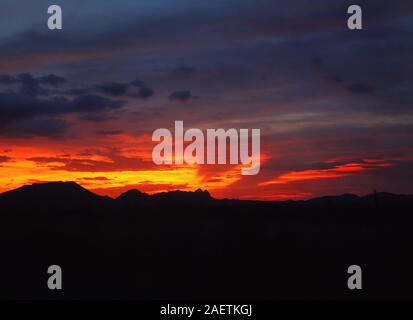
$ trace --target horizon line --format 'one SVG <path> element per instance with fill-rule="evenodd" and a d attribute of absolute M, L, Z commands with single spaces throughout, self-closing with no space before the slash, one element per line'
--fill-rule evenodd
<path fill-rule="evenodd" d="M 413 194 L 405 194 L 393 193 L 385 191 L 378 191 L 374 190 L 370 193 L 365 194 L 361 195 L 354 193 L 346 193 L 331 195 L 326 195 L 305 199 L 297 199 L 275 200 L 266 200 L 250 199 L 228 198 L 216 198 L 212 196 L 209 190 L 199 188 L 194 191 L 188 191 L 177 189 L 166 191 L 159 192 L 155 193 L 147 193 L 135 188 L 130 189 L 122 193 L 116 197 L 112 197 L 108 195 L 101 195 L 87 188 L 75 181 L 64 181 L 60 180 L 58 181 L 38 182 L 34 182 L 31 184 L 24 184 L 19 187 L 5 191 L 0 193 L 0 196 L 5 194 L 11 192 L 18 190 L 25 187 L 29 187 L 39 185 L 44 185 L 60 183 L 63 184 L 74 184 L 91 193 L 99 197 L 105 198 L 109 198 L 115 200 L 121 197 L 122 195 L 135 190 L 141 193 L 149 196 L 153 196 L 161 194 L 166 194 L 174 192 L 193 193 L 200 191 L 209 195 L 212 200 L 228 200 L 262 202 L 303 202 L 328 197 L 338 197 L 348 195 L 355 196 L 361 198 L 371 195 L 378 194 L 387 194 L 403 196 L 413 196 Z"/>

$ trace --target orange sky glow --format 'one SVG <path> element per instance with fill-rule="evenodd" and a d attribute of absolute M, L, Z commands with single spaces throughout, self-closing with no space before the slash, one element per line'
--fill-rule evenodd
<path fill-rule="evenodd" d="M 27 184 L 55 181 L 74 181 L 97 194 L 115 197 L 128 190 L 135 188 L 150 194 L 160 192 L 175 190 L 193 191 L 200 188 L 209 190 L 214 197 L 221 198 L 225 197 L 247 199 L 276 200 L 310 198 L 314 193 L 294 187 L 294 182 L 309 181 L 317 181 L 327 179 L 339 179 L 371 171 L 386 169 L 394 164 L 378 159 L 367 159 L 362 163 L 351 162 L 324 169 L 281 172 L 278 176 L 272 177 L 265 173 L 265 164 L 271 157 L 263 151 L 261 158 L 261 165 L 264 170 L 256 177 L 241 176 L 240 165 L 203 165 L 155 166 L 151 159 L 151 151 L 154 144 L 149 135 L 134 137 L 127 135 L 119 135 L 115 137 L 105 138 L 105 145 L 114 145 L 113 149 L 104 147 L 88 148 L 89 140 L 81 143 L 65 143 L 63 147 L 61 141 L 32 139 L 29 147 L 24 140 L 4 141 L 2 145 L 4 155 L 8 160 L 1 163 L 0 172 L 0 193 Z M 279 185 L 291 186 L 280 190 Z M 93 145 L 99 145 L 103 141 L 95 141 Z"/>

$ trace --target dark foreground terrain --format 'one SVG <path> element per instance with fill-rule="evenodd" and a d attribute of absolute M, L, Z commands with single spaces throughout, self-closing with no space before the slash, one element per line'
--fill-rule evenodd
<path fill-rule="evenodd" d="M 90 298 L 187 299 L 209 298 L 256 299 L 301 298 L 413 298 L 413 197 L 380 193 L 363 197 L 347 195 L 294 202 L 260 202 L 212 199 L 207 192 L 173 192 L 151 196 L 132 190 L 115 200 L 98 196 L 73 183 L 50 183 L 28 186 L 0 195 L 0 237 L 1 249 L 0 272 L 0 298 L 48 298 L 77 299 Z M 347 268 L 355 263 L 363 268 L 363 291 L 351 291 L 347 289 Z M 50 291 L 47 287 L 47 267 L 54 264 L 61 266 L 63 271 L 63 291 Z"/>

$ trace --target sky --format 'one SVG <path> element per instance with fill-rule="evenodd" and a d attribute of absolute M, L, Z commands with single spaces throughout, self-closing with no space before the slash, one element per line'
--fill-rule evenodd
<path fill-rule="evenodd" d="M 338 1 L 316 0 L 208 0 L 120 0 L 114 1 L 80 0 L 60 1 L 2 0 L 0 15 L 0 192 L 37 182 L 58 181 L 74 181 L 99 194 L 115 197 L 132 188 L 151 193 L 180 189 L 185 190 L 208 189 L 214 197 L 269 200 L 302 199 L 344 193 L 367 194 L 374 190 L 406 194 L 413 192 L 413 2 L 378 0 Z M 225 128 L 256 128 L 261 130 L 261 169 L 257 176 L 242 176 L 238 165 L 154 165 L 151 155 L 155 144 L 150 137 L 157 128 L 173 128 L 175 120 L 183 120 L 185 128 Z M 347 27 L 347 7 L 357 3 L 363 10 L 363 31 L 350 31 Z M 47 29 L 47 7 L 56 3 L 63 8 L 63 31 Z"/>

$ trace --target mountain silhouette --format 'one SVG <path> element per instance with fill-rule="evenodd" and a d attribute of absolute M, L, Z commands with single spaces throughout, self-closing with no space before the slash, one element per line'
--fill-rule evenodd
<path fill-rule="evenodd" d="M 190 192 L 182 191 L 178 190 L 174 191 L 159 193 L 153 195 L 153 200 L 160 203 L 164 204 L 175 205 L 179 204 L 196 205 L 204 204 L 213 200 L 210 194 L 207 190 L 203 191 L 200 189 L 198 189 L 194 192 Z"/>
<path fill-rule="evenodd" d="M 203 191 L 199 189 L 194 192 L 190 192 L 177 190 L 173 191 L 159 193 L 152 195 L 147 194 L 134 189 L 135 190 L 130 190 L 122 194 L 117 198 L 116 197 L 116 202 L 121 205 L 126 205 L 130 207 L 137 206 L 142 206 L 146 207 L 151 206 L 181 206 L 179 205 L 194 206 L 207 205 L 211 203 L 216 200 L 212 198 L 208 191 Z"/>
<path fill-rule="evenodd" d="M 50 182 L 48 183 L 38 183 L 23 186 L 14 190 L 8 191 L 0 194 L 0 203 L 5 204 L 12 204 L 24 206 L 41 205 L 49 206 L 57 204 L 66 206 L 99 204 L 103 205 L 111 203 L 135 205 L 142 205 L 146 204 L 157 205 L 206 205 L 219 202 L 227 204 L 242 205 L 258 205 L 279 204 L 295 206 L 305 205 L 310 206 L 323 205 L 321 206 L 334 205 L 377 204 L 377 200 L 389 204 L 393 204 L 409 202 L 413 200 L 413 195 L 400 195 L 382 192 L 368 195 L 362 197 L 354 194 L 346 194 L 335 196 L 326 196 L 307 200 L 267 201 L 263 201 L 228 199 L 219 200 L 212 197 L 208 191 L 199 189 L 193 192 L 177 190 L 158 193 L 152 195 L 133 189 L 123 193 L 115 199 L 98 195 L 88 190 L 74 182 Z"/>
<path fill-rule="evenodd" d="M 127 191 L 115 199 L 104 196 L 100 196 L 86 189 L 74 182 L 52 182 L 48 183 L 39 183 L 28 185 L 0 194 L 0 203 L 4 205 L 29 206 L 43 206 L 47 207 L 54 206 L 74 207 L 94 205 L 114 205 L 118 204 L 137 205 L 199 205 L 215 200 L 211 196 L 208 191 L 203 191 L 199 189 L 193 192 L 181 191 L 179 190 L 159 193 L 152 195 L 147 194 L 135 189 Z"/>
<path fill-rule="evenodd" d="M 133 189 L 114 199 L 97 195 L 73 182 L 53 182 L 26 186 L 0 194 L 0 242 L 2 246 L 2 262 L 0 266 L 0 298 L 33 299 L 120 299 L 293 299 L 413 298 L 413 254 L 411 248 L 413 241 L 413 196 L 377 192 L 364 196 L 348 194 L 295 201 L 251 201 L 231 199 L 215 199 L 206 191 L 171 191 L 150 195 Z M 45 285 L 47 267 L 54 264 L 61 266 L 64 274 L 64 295 L 57 295 Z M 354 264 L 360 265 L 367 280 L 361 294 L 347 289 L 348 267 Z"/>
<path fill-rule="evenodd" d="M 119 195 L 116 199 L 118 202 L 127 203 L 133 203 L 147 201 L 149 200 L 151 196 L 149 194 L 145 193 L 142 192 L 136 189 L 132 189 Z"/>
<path fill-rule="evenodd" d="M 103 197 L 95 194 L 74 182 L 51 182 L 49 183 L 39 183 L 28 185 L 0 194 L 0 203 L 4 205 L 29 206 L 36 207 L 40 206 L 51 207 L 80 206 L 95 205 L 100 203 L 104 204 L 110 201 L 108 197 Z"/>

